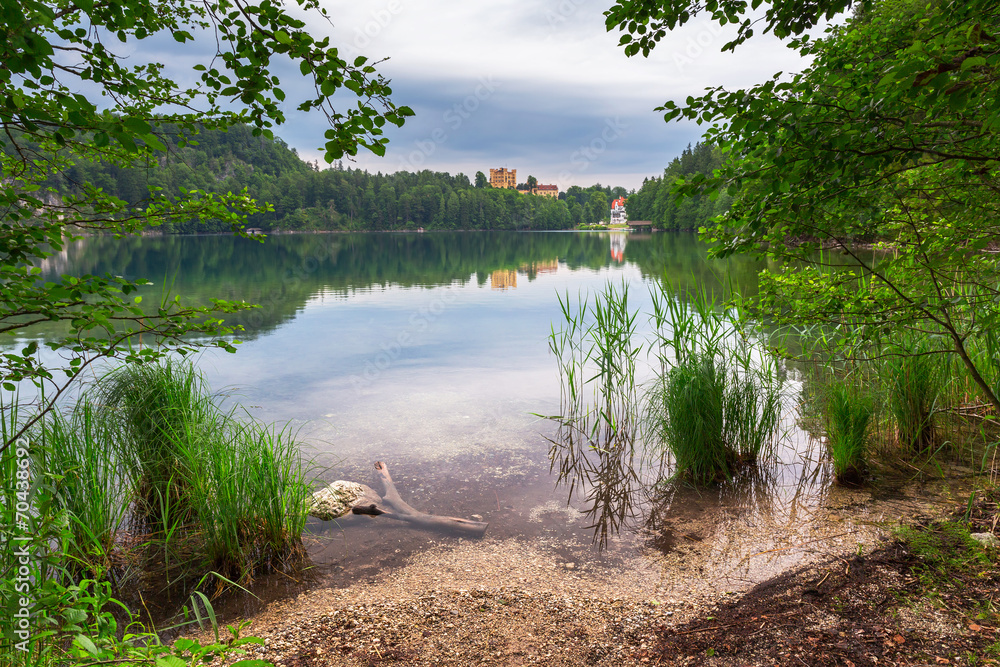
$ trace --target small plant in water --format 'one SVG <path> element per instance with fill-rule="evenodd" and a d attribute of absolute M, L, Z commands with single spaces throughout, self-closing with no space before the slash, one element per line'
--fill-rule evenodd
<path fill-rule="evenodd" d="M 942 393 L 945 382 L 940 356 L 928 353 L 925 347 L 918 347 L 888 358 L 885 364 L 888 388 L 888 406 L 896 427 L 899 444 L 909 454 L 921 456 L 932 453 L 937 441 L 935 414 L 939 397 Z"/>
<path fill-rule="evenodd" d="M 568 297 L 559 299 L 566 326 L 551 333 L 550 347 L 557 359 L 562 385 L 562 415 L 552 418 L 560 424 L 550 452 L 552 466 L 559 470 L 559 482 L 568 484 L 571 498 L 575 489 L 582 488 L 601 544 L 635 514 L 640 500 L 657 479 L 650 479 L 652 466 L 660 475 L 666 457 L 672 456 L 676 471 L 699 483 L 729 477 L 740 463 L 757 460 L 775 443 L 780 415 L 780 388 L 771 358 L 747 337 L 745 329 L 731 314 L 717 309 L 704 293 L 686 304 L 663 288 L 653 294 L 656 340 L 648 349 L 656 355 L 658 372 L 642 402 L 636 375 L 636 359 L 646 346 L 636 340 L 636 313 L 628 308 L 628 287 L 609 285 L 590 303 L 583 297 L 574 310 Z"/>
<path fill-rule="evenodd" d="M 169 584 L 194 580 L 212 570 L 218 581 L 249 581 L 260 571 L 275 568 L 301 554 L 301 534 L 305 525 L 309 490 L 294 434 L 290 429 L 264 425 L 219 408 L 196 368 L 186 363 L 168 362 L 149 366 L 129 365 L 112 372 L 90 387 L 70 415 L 55 414 L 43 423 L 39 435 L 51 453 L 51 466 L 60 471 L 59 496 L 74 535 L 70 556 L 82 573 L 103 570 L 126 581 L 137 554 L 122 552 L 126 526 L 133 535 L 142 535 L 142 566 Z"/>
<path fill-rule="evenodd" d="M 780 384 L 777 380 L 772 358 L 746 332 L 747 328 L 739 313 L 722 307 L 704 291 L 671 295 L 669 284 L 664 284 L 654 298 L 653 320 L 657 336 L 657 350 L 662 373 L 647 393 L 645 419 L 647 444 L 673 457 L 675 476 L 685 477 L 700 485 L 730 478 L 738 465 L 756 462 L 775 443 L 780 419 Z"/>
<path fill-rule="evenodd" d="M 641 490 L 637 468 L 638 405 L 635 375 L 636 359 L 643 347 L 635 343 L 637 313 L 629 310 L 627 284 L 619 287 L 610 284 L 590 303 L 584 297 L 574 310 L 568 296 L 559 299 L 566 326 L 550 334 L 550 348 L 556 356 L 562 383 L 562 415 L 551 418 L 559 423 L 559 433 L 551 441 L 550 457 L 553 467 L 559 470 L 558 483 L 568 483 L 570 498 L 578 487 L 583 489 L 601 545 L 632 515 L 635 504 L 633 496 Z"/>
<path fill-rule="evenodd" d="M 827 437 L 827 449 L 833 461 L 837 482 L 854 485 L 861 483 L 866 469 L 869 437 L 869 427 L 874 411 L 871 399 L 854 384 L 846 381 L 835 381 L 828 389 L 826 401 Z"/>

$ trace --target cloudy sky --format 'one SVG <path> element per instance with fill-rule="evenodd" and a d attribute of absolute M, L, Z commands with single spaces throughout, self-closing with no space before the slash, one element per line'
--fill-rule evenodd
<path fill-rule="evenodd" d="M 660 174 L 668 161 L 701 135 L 696 124 L 666 123 L 654 109 L 668 99 L 681 100 L 712 85 L 744 86 L 764 80 L 777 71 L 797 71 L 804 65 L 797 55 L 771 36 L 756 37 L 733 54 L 718 52 L 732 32 L 700 19 L 669 35 L 648 59 L 625 57 L 618 45 L 618 34 L 605 31 L 603 13 L 612 0 L 477 0 L 471 3 L 442 0 L 331 0 L 324 2 L 334 26 L 312 20 L 316 32 L 330 32 L 345 54 L 388 59 L 379 70 L 392 81 L 395 103 L 409 105 L 418 114 L 401 129 L 391 131 L 387 156 L 359 155 L 354 166 L 382 172 L 427 169 L 470 175 L 497 167 L 517 168 L 521 183 L 530 175 L 561 187 L 599 183 L 636 188 L 645 176 Z M 323 120 L 290 113 L 290 122 L 276 133 L 307 159 L 321 158 Z"/>

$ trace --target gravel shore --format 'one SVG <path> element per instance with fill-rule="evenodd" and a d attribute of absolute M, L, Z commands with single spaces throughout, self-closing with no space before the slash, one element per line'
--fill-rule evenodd
<path fill-rule="evenodd" d="M 558 525 L 578 522 L 579 514 L 542 505 L 526 515 L 527 523 L 544 520 L 546 527 L 530 539 L 488 536 L 483 540 L 438 539 L 420 533 L 419 548 L 396 549 L 414 537 L 380 531 L 367 535 L 382 551 L 369 551 L 381 565 L 362 569 L 356 559 L 335 578 L 314 580 L 311 589 L 271 603 L 248 616 L 244 634 L 263 638 L 265 645 L 251 647 L 245 657 L 265 659 L 280 667 L 400 665 L 636 665 L 657 664 L 778 665 L 791 654 L 819 665 L 796 642 L 813 642 L 794 629 L 842 624 L 844 629 L 815 640 L 832 642 L 825 655 L 855 655 L 837 647 L 846 632 L 883 633 L 901 622 L 858 615 L 839 618 L 841 603 L 823 595 L 834 582 L 859 600 L 859 609 L 880 589 L 892 601 L 894 581 L 907 581 L 899 555 L 887 554 L 869 571 L 857 554 L 881 553 L 887 549 L 888 529 L 899 520 L 940 515 L 950 503 L 925 489 L 913 487 L 907 494 L 875 501 L 866 493 L 836 491 L 803 517 L 715 509 L 679 514 L 660 534 L 673 534 L 668 549 L 650 535 L 618 538 L 600 555 L 585 541 L 570 541 Z M 349 553 L 360 532 L 331 541 L 332 564 Z M 771 644 L 758 642 L 774 614 L 783 617 Z M 715 655 L 716 649 L 730 653 L 730 659 Z"/>
<path fill-rule="evenodd" d="M 578 562 L 559 560 L 550 549 L 518 540 L 488 540 L 437 545 L 415 556 L 404 566 L 343 588 L 318 588 L 272 604 L 251 619 L 244 632 L 264 639 L 264 647 L 252 647 L 246 657 L 266 659 L 279 667 L 400 664 L 413 665 L 609 665 L 646 664 L 656 641 L 656 628 L 692 620 L 716 603 L 737 597 L 730 581 L 697 581 L 692 575 L 679 580 L 665 580 L 661 572 L 664 563 L 645 557 Z"/>

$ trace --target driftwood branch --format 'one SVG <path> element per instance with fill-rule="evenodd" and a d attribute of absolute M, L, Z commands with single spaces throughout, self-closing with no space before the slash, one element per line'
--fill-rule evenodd
<path fill-rule="evenodd" d="M 474 537 L 483 537 L 488 527 L 488 523 L 451 517 L 428 514 L 415 509 L 403 500 L 397 490 L 385 462 L 375 462 L 376 473 L 382 488 L 381 494 L 369 487 L 359 484 L 338 482 L 333 484 L 345 484 L 355 490 L 356 495 L 349 505 L 349 512 L 355 514 L 384 517 L 408 523 L 420 528 L 435 530 Z M 323 519 L 332 518 L 313 511 L 313 515 Z"/>

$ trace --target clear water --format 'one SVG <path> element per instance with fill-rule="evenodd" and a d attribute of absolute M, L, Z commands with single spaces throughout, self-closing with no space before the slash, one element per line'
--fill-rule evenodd
<path fill-rule="evenodd" d="M 112 272 L 129 277 L 146 277 L 159 283 L 143 290 L 149 304 L 165 289 L 199 304 L 212 297 L 249 300 L 262 307 L 234 318 L 244 329 L 237 354 L 206 350 L 197 359 L 211 386 L 261 420 L 293 423 L 321 480 L 347 479 L 370 484 L 375 460 L 387 461 L 404 499 L 422 511 L 489 521 L 488 539 L 544 540 L 567 559 L 598 558 L 577 501 L 567 506 L 566 489 L 556 489 L 547 453 L 556 426 L 534 414 L 555 414 L 559 408 L 558 370 L 546 343 L 551 327 L 561 322 L 557 294 L 593 294 L 610 281 L 629 284 L 631 304 L 648 311 L 650 284 L 666 278 L 676 285 L 696 283 L 712 289 L 730 279 L 744 292 L 754 292 L 761 265 L 747 258 L 711 262 L 695 237 L 687 234 L 519 233 L 474 233 L 286 235 L 258 241 L 225 237 L 85 238 L 45 264 L 46 275 Z M 816 443 L 789 421 L 778 461 L 752 476 L 703 494 L 682 490 L 653 517 L 657 530 L 651 539 L 622 538 L 609 553 L 635 553 L 645 545 L 667 554 L 684 544 L 702 568 L 747 581 L 760 577 L 760 562 L 782 565 L 816 534 L 831 502 L 828 471 Z M 317 576 L 333 586 L 400 563 L 441 536 L 376 522 L 366 517 L 352 517 L 337 523 L 312 522 L 307 543 Z M 60 333 L 56 327 L 35 331 L 34 336 L 50 339 Z M 849 495 L 833 503 L 851 504 Z"/>

